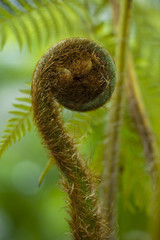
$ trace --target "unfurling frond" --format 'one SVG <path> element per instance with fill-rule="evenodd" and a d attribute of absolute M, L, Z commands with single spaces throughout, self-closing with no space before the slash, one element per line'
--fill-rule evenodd
<path fill-rule="evenodd" d="M 28 89 L 24 89 L 19 91 L 27 95 L 25 97 L 17 98 L 16 97 L 17 103 L 13 104 L 14 108 L 14 110 L 8 112 L 13 116 L 7 121 L 7 122 L 6 129 L 5 127 L 4 133 L 0 140 L 0 157 L 1 157 L 5 150 L 8 149 L 9 146 L 18 141 L 29 131 L 30 131 L 31 127 L 30 119 L 32 110 L 31 105 L 30 94 L 30 90 Z"/>
<path fill-rule="evenodd" d="M 107 238 L 109 234 L 106 222 L 100 208 L 96 194 L 95 178 L 84 159 L 80 156 L 74 140 L 69 134 L 64 125 L 61 115 L 61 109 L 59 103 L 68 109 L 83 112 L 95 109 L 101 106 L 110 99 L 114 89 L 116 78 L 115 66 L 112 59 L 107 51 L 98 44 L 88 39 L 82 38 L 70 38 L 60 42 L 56 45 L 52 46 L 42 57 L 36 66 L 33 76 L 32 83 L 32 102 L 34 119 L 45 145 L 65 178 L 64 185 L 65 191 L 67 192 L 70 203 L 70 218 L 69 222 L 72 232 L 73 238 L 77 240 L 103 240 Z M 46 173 L 45 170 L 41 180 Z M 79 81 L 76 80 L 78 76 Z"/>
<path fill-rule="evenodd" d="M 26 42 L 30 51 L 31 51 L 34 44 L 34 47 L 36 42 L 41 46 L 45 43 L 50 41 L 53 36 L 57 39 L 62 31 L 58 31 L 63 28 L 63 33 L 72 33 L 77 32 L 77 25 L 78 29 L 83 23 L 83 28 L 87 26 L 84 22 L 85 17 L 82 8 L 78 8 L 77 4 L 72 1 L 60 1 L 36 1 L 32 2 L 17 0 L 19 1 L 11 1 L 7 0 L 0 3 L 0 36 L 1 34 L 0 46 L 1 50 L 3 48 L 8 38 L 8 35 L 11 31 L 15 37 L 21 50 L 24 42 Z"/>

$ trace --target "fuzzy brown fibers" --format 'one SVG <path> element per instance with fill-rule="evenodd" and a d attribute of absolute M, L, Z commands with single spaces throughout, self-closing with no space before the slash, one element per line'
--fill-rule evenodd
<path fill-rule="evenodd" d="M 42 57 L 38 63 L 34 72 L 32 83 L 32 102 L 35 122 L 42 137 L 44 144 L 55 159 L 58 166 L 65 178 L 64 186 L 70 200 L 70 218 L 69 222 L 72 230 L 72 234 L 75 240 L 102 240 L 106 239 L 107 230 L 107 225 L 103 217 L 97 202 L 96 190 L 92 174 L 86 163 L 79 154 L 73 140 L 65 130 L 63 121 L 61 118 L 59 103 L 71 109 L 81 111 L 91 110 L 103 105 L 105 101 L 109 99 L 113 91 L 115 82 L 115 72 L 113 61 L 107 52 L 97 44 L 87 39 L 77 38 L 73 38 L 62 41 L 49 49 Z"/>

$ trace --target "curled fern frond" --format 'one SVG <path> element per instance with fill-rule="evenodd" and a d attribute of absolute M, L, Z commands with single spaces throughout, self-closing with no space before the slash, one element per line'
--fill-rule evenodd
<path fill-rule="evenodd" d="M 64 183 L 64 187 L 70 202 L 70 218 L 69 222 L 71 227 L 73 238 L 77 240 L 104 240 L 109 234 L 107 227 L 107 223 L 105 220 L 99 204 L 96 192 L 95 177 L 85 161 L 80 155 L 76 147 L 75 141 L 69 134 L 64 125 L 61 115 L 60 104 L 69 109 L 82 112 L 94 110 L 101 106 L 110 99 L 115 86 L 116 76 L 115 67 L 112 58 L 106 50 L 98 44 L 90 40 L 83 38 L 71 38 L 62 41 L 51 47 L 42 57 L 36 66 L 33 76 L 32 83 L 32 102 L 34 119 L 42 138 L 44 144 L 60 169 L 65 179 Z"/>
<path fill-rule="evenodd" d="M 0 158 L 2 155 L 8 148 L 10 146 L 14 143 L 18 141 L 29 131 L 30 131 L 31 127 L 30 119 L 32 110 L 30 96 L 30 90 L 28 89 L 24 89 L 19 91 L 28 96 L 17 98 L 16 97 L 17 103 L 13 104 L 14 110 L 8 112 L 13 116 L 8 120 L 8 121 L 3 135 L 0 140 Z"/>

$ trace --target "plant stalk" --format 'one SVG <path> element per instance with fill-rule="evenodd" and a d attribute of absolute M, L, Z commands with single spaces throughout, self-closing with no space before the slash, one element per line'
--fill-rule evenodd
<path fill-rule="evenodd" d="M 131 53 L 129 53 L 128 68 L 128 76 L 126 80 L 126 91 L 130 109 L 130 112 L 133 118 L 141 138 L 146 158 L 146 163 L 148 171 L 152 179 L 153 183 L 153 215 L 152 230 L 153 234 L 152 235 L 154 240 L 160 239 L 160 230 L 159 226 L 160 220 L 160 207 L 159 203 L 160 197 L 160 192 L 159 188 L 160 184 L 160 156 L 157 144 L 151 127 L 143 101 L 141 95 L 139 86 Z M 117 34 L 117 26 L 119 19 L 119 5 L 116 0 L 110 0 L 111 5 L 113 13 L 113 16 L 115 31 Z"/>
<path fill-rule="evenodd" d="M 116 218 L 117 200 L 117 193 L 118 171 L 119 160 L 120 142 L 120 135 L 123 116 L 125 96 L 125 87 L 126 69 L 128 48 L 129 34 L 130 26 L 131 10 L 132 0 L 123 0 L 121 3 L 121 12 L 119 25 L 118 42 L 116 53 L 117 82 L 117 87 L 116 85 L 115 93 L 112 99 L 110 110 L 108 118 L 107 129 L 106 135 L 107 139 L 105 155 L 104 160 L 104 169 L 102 179 L 102 186 L 101 190 L 102 198 L 102 206 L 106 214 L 107 220 L 109 223 L 111 234 L 109 239 L 113 240 L 117 239 L 117 230 L 116 226 L 117 222 Z"/>
<path fill-rule="evenodd" d="M 142 99 L 140 90 L 137 78 L 131 53 L 129 53 L 127 66 L 128 76 L 126 80 L 126 93 L 128 100 L 130 111 L 130 113 L 134 121 L 139 133 L 143 145 L 144 151 L 146 157 L 147 167 L 150 174 L 152 178 L 154 185 L 156 184 L 155 181 L 154 171 L 156 171 L 156 161 L 158 151 L 158 147 L 150 124 L 144 104 Z M 119 5 L 116 0 L 110 0 L 111 5 L 113 13 L 113 19 L 114 23 L 115 31 L 117 34 L 117 29 L 119 18 Z"/>
<path fill-rule="evenodd" d="M 32 86 L 32 102 L 34 117 L 34 119 L 42 138 L 45 146 L 49 151 L 52 157 L 61 171 L 64 178 L 64 188 L 68 195 L 70 210 L 69 209 L 70 217 L 69 223 L 71 227 L 73 239 L 78 240 L 105 240 L 108 233 L 107 225 L 100 208 L 96 194 L 96 190 L 95 179 L 92 173 L 84 159 L 80 155 L 73 140 L 69 135 L 64 127 L 64 123 L 61 117 L 61 110 L 56 98 L 56 94 L 53 90 L 56 83 L 56 78 L 53 82 L 53 69 L 48 67 L 51 64 L 55 66 L 58 62 L 53 59 L 58 58 L 58 53 L 55 57 L 55 48 L 53 47 L 44 54 L 37 65 L 33 75 Z"/>

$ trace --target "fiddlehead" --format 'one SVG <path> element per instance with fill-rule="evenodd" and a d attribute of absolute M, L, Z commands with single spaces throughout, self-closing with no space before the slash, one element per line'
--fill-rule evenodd
<path fill-rule="evenodd" d="M 33 76 L 32 85 L 32 102 L 35 122 L 46 146 L 55 159 L 58 166 L 66 180 L 65 187 L 70 199 L 71 212 L 70 210 L 71 219 L 70 223 L 73 233 L 74 239 L 78 240 L 82 239 L 91 240 L 105 239 L 107 230 L 106 225 L 97 203 L 96 190 L 93 177 L 87 165 L 78 152 L 76 148 L 73 140 L 66 131 L 63 125 L 63 121 L 60 116 L 60 107 L 59 103 L 72 110 L 82 111 L 93 110 L 104 104 L 110 97 L 114 89 L 115 81 L 115 68 L 112 59 L 106 50 L 91 40 L 80 38 L 71 38 L 60 42 L 49 49 L 41 58 L 37 65 Z"/>

